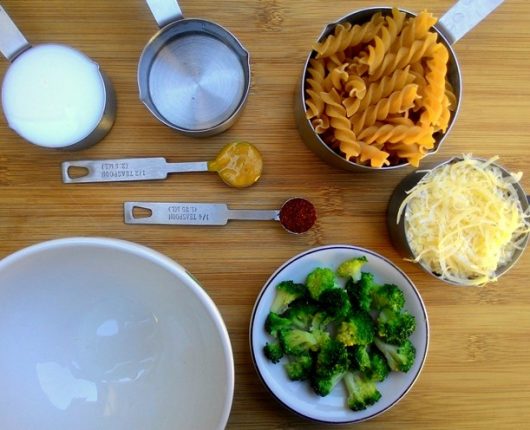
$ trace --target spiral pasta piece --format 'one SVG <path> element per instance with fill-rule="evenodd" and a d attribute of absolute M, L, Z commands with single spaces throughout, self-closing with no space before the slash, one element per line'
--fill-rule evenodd
<path fill-rule="evenodd" d="M 384 144 L 387 143 L 402 143 L 407 144 L 420 143 L 424 146 L 430 146 L 429 142 L 433 142 L 432 135 L 434 131 L 432 127 L 425 127 L 415 126 L 411 127 L 403 125 L 398 125 L 386 124 L 380 127 L 376 126 L 369 127 L 365 129 L 359 134 L 358 139 L 370 144 L 375 142 Z"/>
<path fill-rule="evenodd" d="M 321 134 L 325 133 L 329 128 L 330 127 L 330 123 L 328 115 L 322 114 L 319 118 L 315 118 L 311 120 L 312 125 L 316 133 Z"/>
<path fill-rule="evenodd" d="M 378 149 L 375 145 L 371 145 L 361 141 L 357 143 L 359 143 L 361 150 L 359 160 L 362 163 L 370 162 L 371 167 L 375 167 L 379 168 L 390 163 L 388 161 L 389 153 Z"/>
<path fill-rule="evenodd" d="M 349 79 L 350 78 L 349 74 L 344 69 L 349 65 L 345 64 L 341 65 L 331 70 L 331 71 L 323 81 L 322 85 L 325 92 L 329 92 L 333 88 L 337 89 L 337 91 L 341 92 L 343 88 Z"/>
<path fill-rule="evenodd" d="M 330 35 L 321 43 L 317 43 L 313 49 L 318 53 L 316 58 L 329 57 L 335 54 L 335 53 L 345 51 L 347 48 L 356 46 L 362 43 L 366 43 L 372 40 L 382 24 L 384 19 L 380 13 L 375 13 L 367 23 L 360 25 L 351 25 L 350 23 L 340 24 L 336 26 L 334 34 Z"/>
<path fill-rule="evenodd" d="M 420 118 L 420 124 L 433 124 L 438 127 L 443 108 L 442 103 L 445 97 L 446 85 L 445 79 L 447 72 L 447 64 L 449 57 L 448 49 L 441 43 L 437 43 L 434 47 L 427 61 L 427 65 L 428 71 L 426 75 L 427 84 L 422 90 L 422 104 L 425 109 Z"/>
<path fill-rule="evenodd" d="M 404 70 L 396 70 L 391 76 L 385 76 L 379 81 L 370 83 L 367 89 L 366 95 L 363 98 L 359 106 L 359 110 L 361 111 L 365 110 L 368 106 L 375 104 L 380 100 L 389 96 L 394 92 L 402 90 L 406 85 L 411 83 L 416 79 L 409 71 L 407 66 Z"/>
<path fill-rule="evenodd" d="M 326 104 L 325 112 L 330 120 L 330 124 L 333 128 L 333 133 L 336 140 L 342 145 L 343 143 L 348 145 L 351 147 L 350 154 L 358 155 L 360 152 L 360 148 L 357 143 L 355 134 L 352 130 L 350 122 L 346 115 L 346 111 L 341 102 L 341 98 L 335 89 L 332 89 L 330 93 L 322 93 L 321 96 Z"/>
<path fill-rule="evenodd" d="M 426 54 L 428 50 L 432 48 L 436 42 L 437 38 L 437 34 L 433 33 L 429 33 L 423 40 L 415 40 L 410 47 L 402 46 L 395 52 L 389 52 L 387 56 L 385 56 L 382 63 L 374 72 L 370 77 L 371 82 L 381 79 L 382 76 L 392 73 L 394 70 L 402 68 L 409 64 L 417 62 Z"/>
<path fill-rule="evenodd" d="M 402 144 L 388 145 L 391 149 L 398 157 L 402 158 L 407 159 L 410 164 L 415 167 L 418 167 L 420 161 L 425 155 L 427 151 L 425 147 L 418 144 L 410 144 L 408 145 L 400 143 Z"/>
<path fill-rule="evenodd" d="M 373 126 L 377 120 L 381 121 L 386 119 L 389 114 L 405 112 L 413 106 L 414 102 L 418 96 L 417 92 L 418 86 L 414 84 L 409 84 L 402 89 L 391 94 L 390 97 L 382 99 L 375 105 L 370 106 L 361 114 L 357 114 L 351 117 L 351 121 L 353 125 L 353 131 L 357 134 L 366 127 Z"/>
<path fill-rule="evenodd" d="M 344 98 L 342 102 L 343 105 L 346 109 L 347 116 L 350 117 L 357 111 L 360 105 L 362 99 L 364 99 L 367 90 L 365 81 L 361 77 L 357 75 L 349 75 L 347 82 L 345 84 L 345 90 L 348 96 L 349 97 Z"/>
<path fill-rule="evenodd" d="M 398 39 L 394 42 L 393 49 L 396 50 L 400 47 L 410 47 L 415 41 L 424 39 L 428 35 L 430 28 L 438 21 L 431 14 L 425 11 L 423 11 L 414 18 L 409 18 L 403 27 Z"/>
<path fill-rule="evenodd" d="M 392 17 L 386 17 L 385 19 L 388 26 L 382 26 L 379 34 L 374 37 L 374 45 L 369 45 L 367 55 L 363 58 L 360 61 L 368 66 L 368 73 L 373 74 L 375 70 L 380 66 L 386 53 L 390 50 L 390 48 L 395 41 L 403 26 L 405 19 L 405 15 L 401 13 L 395 8 L 392 11 Z"/>
<path fill-rule="evenodd" d="M 320 94 L 325 91 L 323 84 L 326 76 L 324 62 L 321 60 L 311 59 L 308 66 L 307 72 L 310 77 L 306 79 L 306 93 L 308 97 L 306 97 L 306 118 L 310 119 L 321 116 L 324 111 L 324 103 L 321 98 Z"/>

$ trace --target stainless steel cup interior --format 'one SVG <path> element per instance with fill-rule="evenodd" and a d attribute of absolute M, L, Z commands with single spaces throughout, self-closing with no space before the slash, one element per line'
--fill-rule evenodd
<path fill-rule="evenodd" d="M 155 9 L 151 0 L 149 5 L 161 29 L 149 42 L 143 51 L 138 65 L 138 83 L 141 100 L 155 117 L 168 126 L 184 134 L 197 137 L 209 136 L 225 131 L 237 120 L 247 99 L 250 87 L 250 65 L 249 54 L 236 37 L 227 30 L 216 23 L 200 19 L 183 19 L 175 0 L 165 0 L 157 2 L 173 8 L 173 13 L 162 13 Z"/>
<path fill-rule="evenodd" d="M 117 107 L 115 91 L 109 78 L 99 67 L 95 62 L 84 54 L 81 54 L 97 65 L 104 87 L 104 92 L 105 106 L 99 122 L 89 135 L 79 141 L 67 146 L 56 147 L 57 149 L 66 150 L 78 150 L 86 148 L 97 143 L 105 137 L 113 126 L 115 120 Z M 20 58 L 32 48 L 32 46 L 18 28 L 0 4 L 0 51 L 5 58 L 12 63 Z"/>
<path fill-rule="evenodd" d="M 413 259 L 416 257 L 410 247 L 406 233 L 405 222 L 405 209 L 399 221 L 397 219 L 399 208 L 411 189 L 428 173 L 437 168 L 447 164 L 462 160 L 462 157 L 454 157 L 444 162 L 436 164 L 429 169 L 425 170 L 424 169 L 415 171 L 406 176 L 397 186 L 394 190 L 391 196 L 388 204 L 386 221 L 389 234 L 392 244 L 401 256 L 408 259 Z M 497 269 L 496 276 L 499 277 L 514 266 L 523 253 L 528 243 L 529 237 L 527 233 L 522 243 L 522 247 L 515 252 L 511 261 Z M 527 211 L 529 206 L 529 198 L 519 183 L 514 184 L 523 211 Z M 428 273 L 439 279 L 449 284 L 461 286 L 461 284 L 455 283 L 442 278 L 431 271 L 420 261 L 418 264 Z M 512 175 L 501 166 L 497 164 L 492 165 L 499 168 L 503 176 L 508 177 Z"/>
<path fill-rule="evenodd" d="M 377 168 L 363 165 L 347 160 L 328 146 L 315 131 L 311 123 L 306 117 L 306 88 L 307 70 L 310 59 L 316 57 L 316 53 L 313 49 L 306 59 L 300 81 L 297 86 L 295 97 L 295 117 L 299 132 L 303 140 L 311 150 L 323 160 L 335 167 L 346 170 L 363 172 L 389 170 L 406 167 L 409 163 Z M 438 150 L 450 131 L 459 112 L 462 89 L 462 80 L 460 67 L 455 53 L 448 39 L 439 26 L 432 27 L 439 34 L 439 41 L 447 47 L 449 54 L 447 77 L 453 87 L 457 101 L 447 129 L 445 133 L 438 132 L 434 135 L 435 141 L 435 148 L 428 154 L 433 154 Z M 345 16 L 333 23 L 327 25 L 317 40 L 320 44 L 329 35 L 333 33 L 336 25 L 348 22 L 353 25 L 365 23 L 376 13 L 381 12 L 384 16 L 391 15 L 392 7 L 374 7 L 359 10 Z M 415 14 L 403 9 L 399 10 L 410 16 L 416 16 Z"/>

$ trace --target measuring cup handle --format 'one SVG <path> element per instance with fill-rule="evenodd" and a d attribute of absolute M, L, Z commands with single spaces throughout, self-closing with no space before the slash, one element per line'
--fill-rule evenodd
<path fill-rule="evenodd" d="M 184 18 L 181 9 L 176 0 L 146 0 L 149 7 L 159 27 L 161 28 L 170 23 L 176 21 L 180 20 Z"/>
<path fill-rule="evenodd" d="M 485 18 L 505 0 L 460 0 L 440 18 L 437 25 L 442 31 L 450 43 L 453 44 L 459 40 Z"/>
<path fill-rule="evenodd" d="M 10 61 L 14 60 L 15 57 L 31 46 L 2 6 L 0 4 L 0 52 Z"/>

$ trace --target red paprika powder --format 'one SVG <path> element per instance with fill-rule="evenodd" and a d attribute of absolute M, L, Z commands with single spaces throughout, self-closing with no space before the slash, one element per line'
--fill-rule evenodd
<path fill-rule="evenodd" d="M 280 210 L 279 219 L 283 227 L 287 230 L 294 233 L 303 233 L 310 229 L 314 224 L 316 220 L 316 211 L 314 205 L 307 200 L 300 198 L 293 198 L 284 203 Z"/>

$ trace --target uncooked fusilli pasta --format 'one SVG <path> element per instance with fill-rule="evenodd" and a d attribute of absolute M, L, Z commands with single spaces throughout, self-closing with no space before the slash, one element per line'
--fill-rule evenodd
<path fill-rule="evenodd" d="M 444 133 L 449 126 L 457 101 L 453 88 L 447 79 L 449 52 L 446 46 L 438 40 L 438 35 L 432 28 L 436 20 L 430 13 L 422 12 L 416 16 L 409 16 L 394 8 L 390 14 L 375 13 L 367 23 L 353 25 L 349 23 L 338 24 L 328 36 L 314 47 L 315 55 L 310 59 L 305 83 L 307 116 L 313 127 L 330 148 L 352 162 L 373 167 L 380 167 L 407 162 L 415 166 L 435 145 L 435 133 Z"/>

